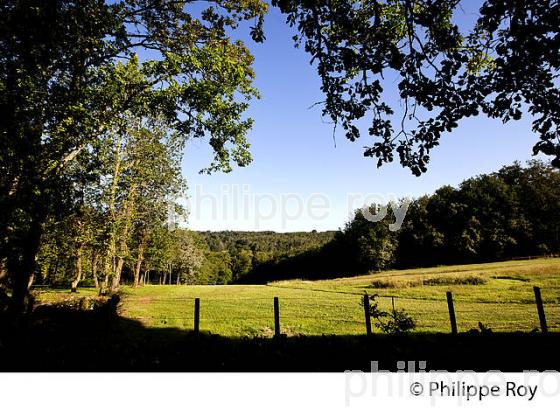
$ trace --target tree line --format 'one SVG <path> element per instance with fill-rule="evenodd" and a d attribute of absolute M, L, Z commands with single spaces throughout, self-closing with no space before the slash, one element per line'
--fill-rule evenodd
<path fill-rule="evenodd" d="M 131 286 L 181 284 L 223 285 L 236 282 L 263 264 L 282 260 L 322 246 L 332 240 L 335 232 L 295 232 L 291 233 L 222 231 L 218 232 L 197 232 L 179 228 L 171 229 L 165 225 L 164 214 L 159 212 L 158 219 L 148 229 L 143 219 L 135 220 L 125 242 L 122 232 L 117 235 L 117 242 L 122 244 L 116 248 L 116 254 L 110 254 L 90 235 L 77 236 L 75 230 L 77 217 L 65 223 L 50 225 L 39 255 L 39 270 L 35 280 L 36 285 L 71 288 L 74 292 L 80 286 L 95 286 L 101 293 L 110 288 L 110 273 L 114 267 L 119 271 L 119 283 L 125 283 Z M 105 270 L 107 257 L 112 265 Z M 119 248 L 127 250 L 126 254 L 119 252 Z"/>
<path fill-rule="evenodd" d="M 60 286 L 75 290 L 80 286 L 94 286 L 101 292 L 110 291 L 123 282 L 133 286 L 148 284 L 202 284 L 259 283 L 277 279 L 300 278 L 318 279 L 353 275 L 391 268 L 420 267 L 493 261 L 528 256 L 560 254 L 560 172 L 549 164 L 532 160 L 525 166 L 515 163 L 496 172 L 467 179 L 457 187 L 443 186 L 432 194 L 413 199 L 402 199 L 398 206 L 407 205 L 407 211 L 400 229 L 390 230 L 395 216 L 389 211 L 384 219 L 377 222 L 370 220 L 383 208 L 394 209 L 386 204 L 371 204 L 365 209 L 359 209 L 340 231 L 279 233 L 273 232 L 210 231 L 196 232 L 169 225 L 169 206 L 176 212 L 181 212 L 180 206 L 169 199 L 171 194 L 185 188 L 179 169 L 179 156 L 171 136 L 153 127 L 147 138 L 145 124 L 137 130 L 143 136 L 139 141 L 131 131 L 124 140 L 116 134 L 104 141 L 105 155 L 98 157 L 98 169 L 103 178 L 91 179 L 82 188 L 82 193 L 62 219 L 49 218 L 41 244 L 34 280 L 37 285 Z"/>
<path fill-rule="evenodd" d="M 443 186 L 431 195 L 425 195 L 415 199 L 402 199 L 408 203 L 408 209 L 401 228 L 393 232 L 388 226 L 394 222 L 390 212 L 387 217 L 378 222 L 372 222 L 370 215 L 376 215 L 385 204 L 373 204 L 365 209 L 359 209 L 343 229 L 336 232 L 333 239 L 325 245 L 280 261 L 274 261 L 260 266 L 241 280 L 256 283 L 273 280 L 293 278 L 305 278 L 318 279 L 332 277 L 348 276 L 391 268 L 421 267 L 496 261 L 520 257 L 560 254 L 560 173 L 557 168 L 540 161 L 529 161 L 525 167 L 518 163 L 502 167 L 499 171 L 467 179 L 457 187 Z"/>

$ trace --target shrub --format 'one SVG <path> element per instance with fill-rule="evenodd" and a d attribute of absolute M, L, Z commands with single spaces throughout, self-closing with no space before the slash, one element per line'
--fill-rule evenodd
<path fill-rule="evenodd" d="M 385 333 L 390 334 L 399 334 L 408 332 L 416 328 L 416 322 L 404 309 L 392 310 L 391 312 L 383 311 L 379 308 L 378 299 L 379 295 L 375 294 L 376 295 L 369 296 L 370 304 L 369 308 L 370 312 L 370 316 L 376 319 L 375 326 Z"/>

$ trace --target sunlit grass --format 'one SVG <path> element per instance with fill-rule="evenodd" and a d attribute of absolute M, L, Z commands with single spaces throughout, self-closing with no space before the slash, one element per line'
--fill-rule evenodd
<path fill-rule="evenodd" d="M 477 328 L 479 321 L 496 331 L 531 331 L 539 326 L 533 291 L 533 286 L 541 287 L 549 327 L 551 331 L 560 331 L 560 259 L 538 259 L 534 260 L 389 271 L 356 277 L 319 281 L 305 281 L 297 280 L 277 282 L 266 285 L 192 286 L 147 286 L 136 289 L 124 287 L 121 316 L 139 321 L 148 327 L 173 327 L 192 330 L 194 298 L 201 298 L 201 330 L 228 336 L 269 336 L 273 334 L 273 297 L 280 297 L 281 330 L 289 335 L 352 334 L 363 334 L 365 330 L 363 309 L 360 302 L 364 292 L 381 295 L 381 308 L 391 309 L 394 300 L 395 308 L 405 308 L 417 322 L 417 332 L 448 332 L 450 328 L 445 294 L 447 290 L 453 291 L 459 331 Z M 38 301 L 49 302 L 69 298 L 95 295 L 94 289 L 80 289 L 79 295 L 71 295 L 69 291 L 51 290 L 37 293 Z M 373 281 L 389 281 L 393 286 L 382 288 L 372 288 Z M 479 285 L 466 278 L 482 278 Z"/>

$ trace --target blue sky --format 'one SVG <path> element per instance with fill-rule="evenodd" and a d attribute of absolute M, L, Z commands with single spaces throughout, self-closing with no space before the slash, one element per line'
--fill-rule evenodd
<path fill-rule="evenodd" d="M 254 101 L 248 113 L 256 121 L 249 137 L 253 161 L 247 168 L 236 168 L 229 174 L 198 175 L 198 171 L 212 162 L 210 149 L 204 140 L 190 141 L 186 149 L 182 172 L 188 181 L 191 207 L 187 226 L 196 230 L 257 230 L 298 231 L 339 229 L 348 220 L 350 194 L 359 199 L 371 193 L 388 198 L 391 194 L 398 197 L 423 195 L 447 184 L 455 186 L 468 177 L 497 170 L 503 165 L 532 158 L 531 149 L 539 137 L 531 132 L 530 118 L 504 125 L 500 121 L 480 117 L 462 121 L 458 129 L 444 136 L 439 147 L 432 151 L 428 173 L 416 178 L 396 161 L 377 169 L 375 159 L 363 157 L 363 147 L 373 142 L 365 129 L 360 140 L 350 143 L 340 132 L 336 137 L 336 148 L 333 142 L 331 125 L 321 116 L 320 107 L 308 108 L 314 103 L 322 100 L 320 81 L 304 50 L 293 48 L 294 30 L 285 25 L 284 18 L 276 9 L 272 9 L 265 22 L 266 40 L 264 44 L 247 43 L 255 57 L 256 85 L 263 99 Z M 465 9 L 458 18 L 465 22 L 472 20 L 473 13 Z M 389 91 L 389 98 L 395 97 L 395 91 Z M 309 211 L 309 206 L 315 207 L 314 213 Z"/>

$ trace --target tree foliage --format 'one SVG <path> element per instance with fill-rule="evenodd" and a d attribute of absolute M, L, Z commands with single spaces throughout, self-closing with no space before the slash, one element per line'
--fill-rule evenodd
<path fill-rule="evenodd" d="M 333 240 L 320 247 L 298 254 L 286 259 L 267 263 L 254 270 L 244 281 L 256 283 L 293 278 L 320 279 L 334 277 L 350 276 L 394 267 L 402 268 L 487 262 L 523 257 L 554 255 L 560 254 L 560 171 L 549 164 L 538 161 L 530 161 L 525 168 L 518 163 L 502 167 L 499 171 L 467 179 L 457 187 L 443 186 L 431 195 L 425 195 L 410 201 L 401 229 L 393 233 L 388 226 L 393 220 L 391 214 L 377 223 L 366 219 L 363 210 L 358 210 L 344 228 L 336 233 Z M 371 215 L 376 214 L 378 206 L 372 205 L 369 209 Z"/>
<path fill-rule="evenodd" d="M 258 95 L 252 85 L 254 74 L 251 67 L 253 59 L 244 44 L 231 38 L 231 33 L 244 20 L 256 21 L 251 32 L 255 40 L 262 41 L 262 18 L 268 6 L 260 0 L 237 2 L 219 0 L 208 2 L 201 13 L 193 13 L 193 1 L 122 0 L 111 2 L 96 0 L 6 0 L 0 8 L 0 141 L 3 148 L 0 158 L 0 205 L 3 210 L 0 222 L 0 259 L 6 269 L 12 291 L 13 312 L 22 311 L 30 276 L 37 271 L 37 258 L 45 225 L 50 218 L 63 215 L 79 193 L 74 182 L 78 179 L 86 179 L 97 172 L 95 152 L 108 133 L 124 135 L 129 127 L 128 118 L 138 122 L 156 118 L 183 140 L 206 137 L 216 156 L 206 171 L 231 170 L 231 162 L 243 166 L 250 161 L 245 134 L 251 126 L 251 120 L 243 117 L 248 101 Z"/>
<path fill-rule="evenodd" d="M 365 118 L 369 121 L 368 134 L 375 139 L 364 150 L 364 156 L 377 157 L 379 166 L 394 159 L 396 153 L 401 163 L 417 176 L 426 171 L 432 149 L 438 145 L 443 133 L 456 129 L 462 119 L 481 114 L 507 122 L 529 114 L 533 120 L 532 129 L 541 137 L 533 152 L 552 156 L 552 166 L 560 167 L 560 109 L 557 103 L 560 96 L 557 79 L 560 67 L 560 3 L 556 0 L 486 0 L 482 3 L 474 27 L 468 28 L 458 26 L 457 17 L 470 4 L 456 0 L 323 0 L 319 1 L 273 0 L 287 16 L 287 22 L 299 30 L 295 44 L 303 44 L 319 74 L 325 99 L 322 103 L 323 113 L 344 129 L 346 137 L 352 141 L 360 137 L 359 121 Z M 383 93 L 396 86 L 402 110 Z"/>

